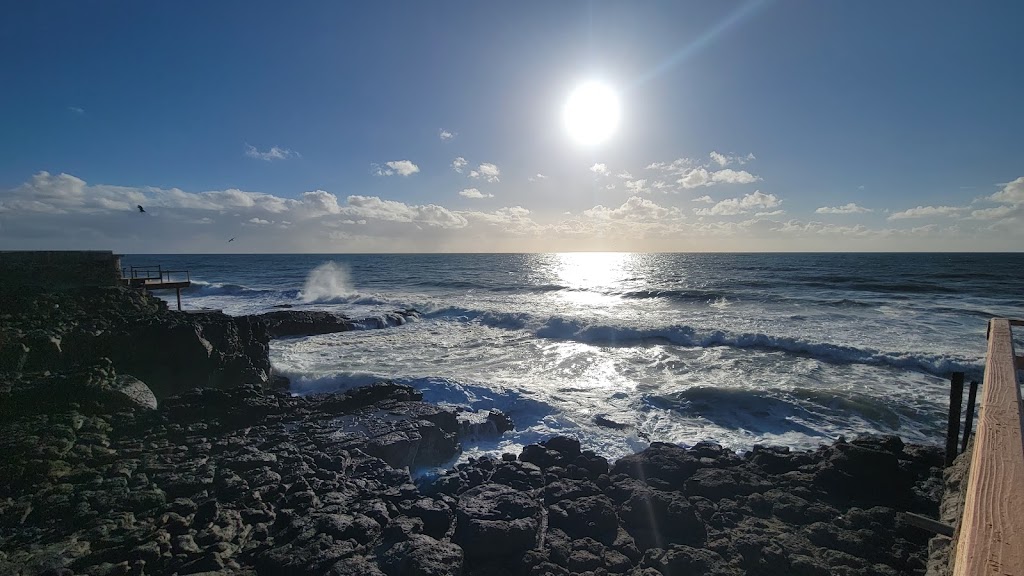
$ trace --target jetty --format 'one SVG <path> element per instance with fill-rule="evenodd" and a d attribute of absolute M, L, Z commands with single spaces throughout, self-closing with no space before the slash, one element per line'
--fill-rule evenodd
<path fill-rule="evenodd" d="M 191 282 L 189 270 L 164 270 L 161 265 L 147 265 L 145 266 L 133 266 L 122 269 L 122 282 L 129 287 L 147 290 L 176 290 L 177 310 L 181 311 L 181 289 L 191 287 Z"/>
<path fill-rule="evenodd" d="M 996 318 L 989 321 L 987 354 L 976 430 L 963 506 L 963 513 L 954 531 L 953 576 L 1024 576 L 1024 413 L 1017 371 L 1024 368 L 1024 357 L 1015 354 L 1012 327 L 1024 327 L 1024 321 Z M 967 416 L 968 427 L 974 415 L 969 405 Z M 955 407 L 958 416 L 960 408 L 958 398 Z"/>

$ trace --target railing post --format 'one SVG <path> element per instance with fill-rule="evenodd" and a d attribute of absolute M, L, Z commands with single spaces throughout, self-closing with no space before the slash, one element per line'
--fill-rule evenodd
<path fill-rule="evenodd" d="M 978 384 L 977 380 L 972 380 L 970 383 L 963 435 L 960 452 L 966 452 L 972 430 Z"/>
<path fill-rule="evenodd" d="M 948 418 L 947 437 L 945 453 L 945 464 L 947 467 L 952 464 L 957 455 L 957 442 L 959 438 L 960 426 L 960 418 L 962 403 L 963 384 L 965 376 L 963 372 L 953 372 L 950 384 L 950 400 Z"/>

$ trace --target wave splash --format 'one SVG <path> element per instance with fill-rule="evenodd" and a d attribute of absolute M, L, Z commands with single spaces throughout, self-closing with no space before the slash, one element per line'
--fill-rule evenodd
<path fill-rule="evenodd" d="M 306 303 L 326 303 L 344 300 L 356 295 L 351 280 L 351 275 L 347 266 L 332 261 L 321 264 L 309 272 L 305 280 L 303 288 L 298 292 L 298 298 Z"/>

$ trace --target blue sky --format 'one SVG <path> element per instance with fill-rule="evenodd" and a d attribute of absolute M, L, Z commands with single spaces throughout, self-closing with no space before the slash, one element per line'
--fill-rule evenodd
<path fill-rule="evenodd" d="M 199 3 L 41 2 L 14 4 L 0 24 L 0 191 L 0 248 L 104 248 L 126 252 L 674 250 L 1013 250 L 1024 248 L 1024 116 L 1020 109 L 1024 50 L 1017 39 L 1024 8 L 1015 2 L 958 3 L 756 2 L 588 2 L 446 3 L 234 2 Z M 596 79 L 619 93 L 622 122 L 606 142 L 587 146 L 572 141 L 562 123 L 563 105 L 575 86 Z"/>

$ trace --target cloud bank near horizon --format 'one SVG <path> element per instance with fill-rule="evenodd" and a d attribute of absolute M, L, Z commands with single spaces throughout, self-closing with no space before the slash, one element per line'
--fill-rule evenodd
<path fill-rule="evenodd" d="M 999 190 L 966 206 L 917 206 L 878 215 L 853 203 L 816 209 L 817 215 L 837 221 L 791 218 L 780 195 L 758 191 L 721 198 L 644 197 L 647 187 L 631 187 L 620 204 L 591 206 L 575 211 L 552 214 L 518 205 L 487 209 L 457 209 L 433 203 L 415 204 L 355 193 L 343 196 L 324 190 L 304 191 L 292 197 L 232 189 L 191 192 L 182 189 L 91 184 L 71 174 L 40 172 L 18 187 L 0 193 L 0 240 L 6 249 L 112 249 L 122 252 L 222 252 L 229 249 L 250 252 L 429 252 L 618 250 L 629 251 L 893 250 L 1019 250 L 1020 223 L 1024 222 L 1024 176 L 1003 185 Z M 471 188 L 459 193 L 475 202 L 494 197 Z M 870 222 L 850 222 L 853 217 L 875 218 Z M 238 240 L 227 247 L 226 239 L 238 236 Z M 145 214 L 137 212 L 136 205 L 147 207 Z"/>

